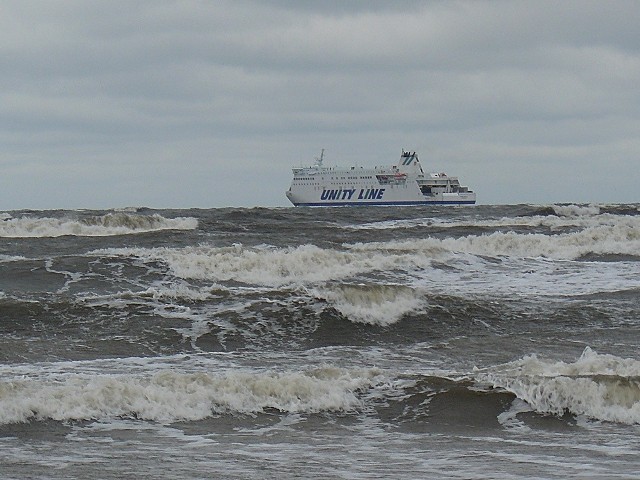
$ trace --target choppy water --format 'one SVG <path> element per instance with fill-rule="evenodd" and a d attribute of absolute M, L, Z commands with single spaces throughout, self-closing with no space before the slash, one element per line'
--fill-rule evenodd
<path fill-rule="evenodd" d="M 0 470 L 2 478 L 552 478 L 637 478 L 640 460 L 640 205 L 520 205 L 508 206 L 379 208 L 72 211 L 19 211 L 0 213 Z"/>

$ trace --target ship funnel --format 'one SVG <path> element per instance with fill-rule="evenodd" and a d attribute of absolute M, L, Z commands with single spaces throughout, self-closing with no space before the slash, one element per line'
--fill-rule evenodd
<path fill-rule="evenodd" d="M 423 174 L 423 171 L 419 161 L 417 153 L 415 152 L 406 151 L 402 149 L 400 160 L 397 167 L 400 171 L 408 172 L 416 170 Z"/>

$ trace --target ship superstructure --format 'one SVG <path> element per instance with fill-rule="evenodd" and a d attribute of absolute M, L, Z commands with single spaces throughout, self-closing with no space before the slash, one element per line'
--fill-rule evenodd
<path fill-rule="evenodd" d="M 401 205 L 464 204 L 475 204 L 477 195 L 466 186 L 462 186 L 457 177 L 451 177 L 444 173 L 424 173 L 416 152 L 403 151 L 397 164 L 390 166 L 381 166 L 370 168 L 355 166 L 344 168 L 323 166 L 324 149 L 312 166 L 293 168 L 293 179 L 290 187 L 286 194 L 289 200 L 296 206 Z"/>

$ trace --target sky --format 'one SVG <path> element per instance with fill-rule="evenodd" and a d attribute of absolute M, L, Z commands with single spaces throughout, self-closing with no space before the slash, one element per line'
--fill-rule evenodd
<path fill-rule="evenodd" d="M 449 173 L 477 192 L 478 204 L 640 203 L 640 1 L 536 1 L 218 0 L 51 0 L 0 0 L 0 209 L 115 208 L 141 206 L 156 208 L 286 206 L 292 166 L 310 165 L 324 147 L 326 165 L 392 165 L 404 149 L 418 152 L 425 170 Z"/>

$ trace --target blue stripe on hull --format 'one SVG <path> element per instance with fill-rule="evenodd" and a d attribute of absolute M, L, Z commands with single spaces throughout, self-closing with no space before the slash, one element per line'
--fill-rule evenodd
<path fill-rule="evenodd" d="M 309 207 L 334 206 L 404 206 L 427 205 L 472 205 L 476 203 L 475 201 L 399 201 L 395 202 L 329 202 L 307 203 L 294 203 L 294 206 Z"/>

